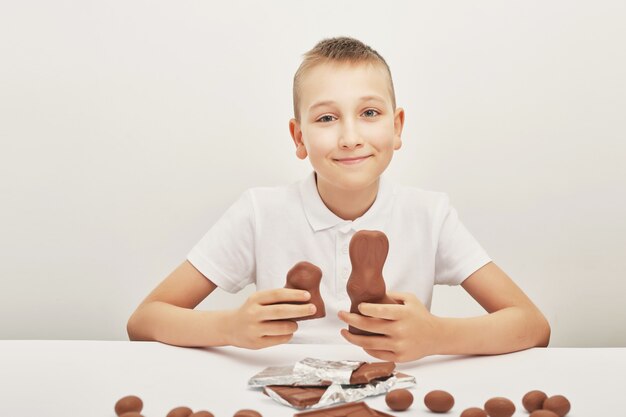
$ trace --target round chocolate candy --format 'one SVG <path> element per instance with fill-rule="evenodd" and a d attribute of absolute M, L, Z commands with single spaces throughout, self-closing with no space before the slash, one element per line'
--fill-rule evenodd
<path fill-rule="evenodd" d="M 115 405 L 115 411 L 116 415 L 120 416 L 125 413 L 131 412 L 132 411 L 139 412 L 143 409 L 143 404 L 142 400 L 138 397 L 133 395 L 129 395 L 122 398 L 117 401 Z"/>
<path fill-rule="evenodd" d="M 197 411 L 189 415 L 188 417 L 214 417 L 214 414 L 204 410 L 200 410 L 202 411 Z"/>
<path fill-rule="evenodd" d="M 424 398 L 424 403 L 428 409 L 436 413 L 445 413 L 449 411 L 454 405 L 454 397 L 446 391 L 440 390 L 434 390 L 426 394 Z"/>
<path fill-rule="evenodd" d="M 405 389 L 397 389 L 387 393 L 385 397 L 386 404 L 394 411 L 403 411 L 407 409 L 412 405 L 413 401 L 413 396 L 409 390 Z"/>
<path fill-rule="evenodd" d="M 542 409 L 543 403 L 548 396 L 542 391 L 538 390 L 534 390 L 525 394 L 522 400 L 523 407 L 530 413 L 536 410 Z"/>
<path fill-rule="evenodd" d="M 487 413 L 482 409 L 476 407 L 472 407 L 465 410 L 461 413 L 460 417 L 488 417 Z"/>
<path fill-rule="evenodd" d="M 536 410 L 531 413 L 530 413 L 529 417 L 558 417 L 558 414 L 555 413 L 549 410 L 539 409 L 540 410 Z"/>
<path fill-rule="evenodd" d="M 567 398 L 561 395 L 557 395 L 547 398 L 543 403 L 543 409 L 552 411 L 560 417 L 564 416 L 571 410 L 571 405 Z"/>
<path fill-rule="evenodd" d="M 125 413 L 124 413 L 119 416 L 120 417 L 143 417 L 143 415 L 136 411 L 130 411 Z"/>
<path fill-rule="evenodd" d="M 191 408 L 184 406 L 180 406 L 170 410 L 166 417 L 189 417 L 193 412 Z"/>
<path fill-rule="evenodd" d="M 514 413 L 516 408 L 512 401 L 506 398 L 502 397 L 495 397 L 490 399 L 484 404 L 484 408 L 487 413 L 491 417 L 511 417 Z"/>
<path fill-rule="evenodd" d="M 262 415 L 258 412 L 254 410 L 247 409 L 243 409 L 236 412 L 233 417 L 262 417 Z"/>

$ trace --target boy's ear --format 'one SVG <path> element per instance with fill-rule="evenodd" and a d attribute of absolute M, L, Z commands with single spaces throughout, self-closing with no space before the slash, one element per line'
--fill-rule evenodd
<path fill-rule="evenodd" d="M 394 116 L 394 150 L 397 150 L 401 148 L 402 144 L 401 136 L 404 124 L 405 116 L 404 109 L 397 107 Z"/>
<path fill-rule="evenodd" d="M 302 138 L 302 132 L 300 126 L 300 122 L 297 120 L 292 118 L 289 123 L 289 127 L 292 138 L 296 147 L 296 156 L 300 159 L 305 159 L 307 156 L 307 151 L 304 145 Z"/>

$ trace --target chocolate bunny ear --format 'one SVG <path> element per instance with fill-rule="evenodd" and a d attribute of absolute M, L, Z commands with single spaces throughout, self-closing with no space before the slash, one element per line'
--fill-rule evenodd
<path fill-rule="evenodd" d="M 322 272 L 320 268 L 313 264 L 305 261 L 301 261 L 294 265 L 287 274 L 285 288 L 301 289 L 308 291 L 311 295 L 310 300 L 298 304 L 311 303 L 316 306 L 316 313 L 312 315 L 294 319 L 297 320 L 306 320 L 325 317 L 325 306 L 319 288 L 322 276 Z"/>
<path fill-rule="evenodd" d="M 382 273 L 387 256 L 389 247 L 388 239 L 383 232 L 362 230 L 355 233 L 350 241 L 350 257 L 352 264 L 352 271 L 348 280 L 346 288 L 352 303 L 350 311 L 359 314 L 358 305 L 363 302 L 385 304 L 397 304 L 397 302 L 386 295 L 386 287 Z M 349 331 L 354 334 L 367 335 L 373 335 L 373 333 L 361 330 L 349 325 Z"/>
<path fill-rule="evenodd" d="M 383 232 L 363 230 L 355 233 L 351 239 L 349 252 L 353 270 L 356 268 L 363 268 L 379 270 L 382 275 L 382 270 L 388 254 L 389 244 L 387 237 Z"/>

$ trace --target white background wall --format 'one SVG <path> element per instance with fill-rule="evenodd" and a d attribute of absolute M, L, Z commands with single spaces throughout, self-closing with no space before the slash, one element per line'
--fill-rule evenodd
<path fill-rule="evenodd" d="M 75 0 L 65 1 L 28 0 L 1 3 L 0 15 L 0 339 L 125 339 L 126 319 L 145 295 L 185 258 L 186 253 L 242 191 L 253 186 L 287 184 L 307 175 L 311 166 L 295 157 L 287 126 L 292 113 L 291 79 L 303 53 L 324 37 L 344 35 L 354 36 L 376 48 L 387 60 L 393 72 L 398 102 L 407 111 L 404 141 L 387 174 L 393 181 L 449 193 L 464 222 L 496 261 L 534 299 L 552 323 L 552 346 L 626 346 L 626 220 L 626 124 L 626 7 L 624 1 L 377 1 L 255 2 Z M 480 308 L 459 288 L 437 288 L 432 309 L 436 314 L 462 316 L 480 313 Z M 241 303 L 253 288 L 233 296 L 220 291 L 201 308 L 221 308 Z"/>

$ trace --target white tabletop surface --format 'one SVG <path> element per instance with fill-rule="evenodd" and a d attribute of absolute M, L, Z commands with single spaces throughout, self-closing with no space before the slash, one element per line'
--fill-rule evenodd
<path fill-rule="evenodd" d="M 114 417 L 113 405 L 118 399 L 129 394 L 139 395 L 144 401 L 143 415 L 147 417 L 164 417 L 170 409 L 180 405 L 211 411 L 217 417 L 232 417 L 237 410 L 244 408 L 256 409 L 266 417 L 291 417 L 297 411 L 276 403 L 257 390 L 246 387 L 248 378 L 268 366 L 290 365 L 306 357 L 335 360 L 346 359 L 376 361 L 358 348 L 350 345 L 283 345 L 263 350 L 253 351 L 229 347 L 205 349 L 180 348 L 152 342 L 70 341 L 6 341 L 0 341 L 0 416 L 95 416 Z M 521 398 L 528 390 L 539 389 L 550 395 L 563 394 L 573 403 L 569 417 L 626 416 L 626 348 L 548 348 L 529 350 L 505 355 L 474 357 L 444 356 L 429 357 L 409 364 L 399 364 L 397 368 L 416 377 L 417 385 L 411 390 L 415 398 L 413 406 L 406 412 L 391 412 L 384 403 L 384 396 L 372 397 L 365 400 L 373 408 L 399 416 L 435 416 L 423 406 L 423 396 L 432 389 L 444 389 L 454 395 L 456 403 L 449 416 L 458 416 L 465 408 L 482 405 L 488 399 L 495 396 L 509 397 L 517 406 L 516 416 L 529 416 L 521 405 Z"/>

